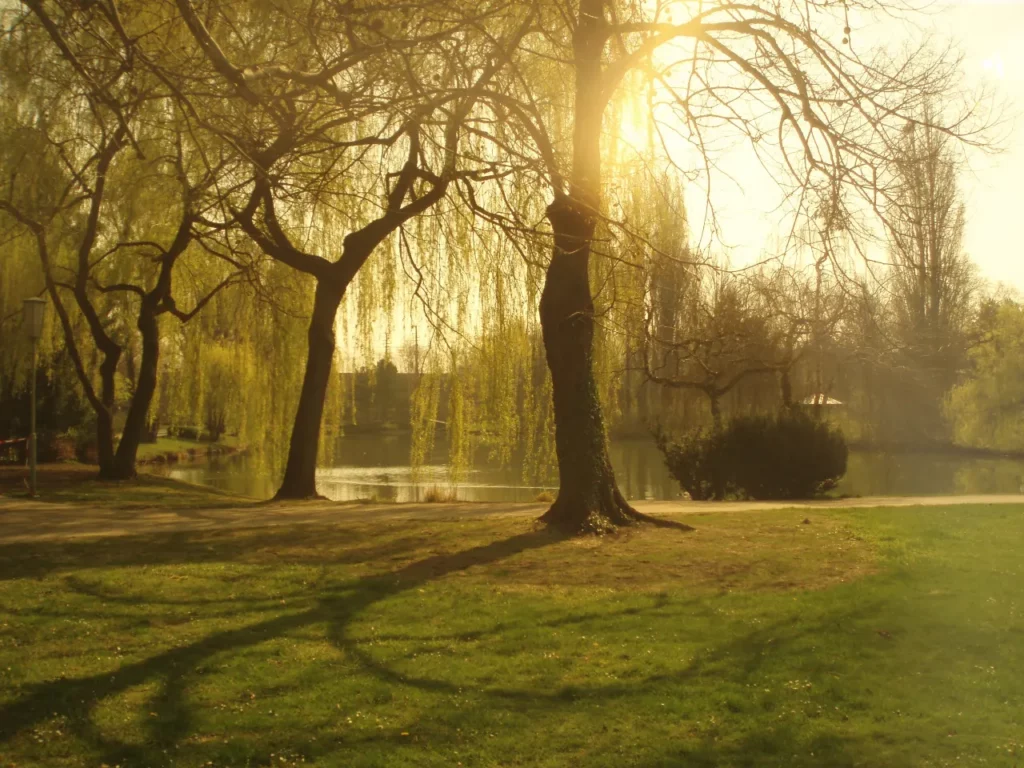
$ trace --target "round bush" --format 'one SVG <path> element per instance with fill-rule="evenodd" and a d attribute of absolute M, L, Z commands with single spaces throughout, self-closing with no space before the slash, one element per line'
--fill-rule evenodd
<path fill-rule="evenodd" d="M 784 413 L 777 416 L 755 416 L 736 418 L 722 431 L 715 433 L 695 432 L 674 441 L 659 430 L 654 434 L 670 472 L 693 499 L 719 499 L 736 496 L 758 499 L 790 499 L 811 498 L 833 487 L 846 470 L 848 452 L 844 437 L 838 429 L 800 413 Z"/>

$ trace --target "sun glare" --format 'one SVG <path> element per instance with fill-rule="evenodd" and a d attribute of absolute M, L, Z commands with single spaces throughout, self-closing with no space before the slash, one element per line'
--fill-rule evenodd
<path fill-rule="evenodd" d="M 982 65 L 983 70 L 989 75 L 1001 80 L 1005 77 L 1005 66 L 1002 56 L 998 52 L 983 60 Z"/>

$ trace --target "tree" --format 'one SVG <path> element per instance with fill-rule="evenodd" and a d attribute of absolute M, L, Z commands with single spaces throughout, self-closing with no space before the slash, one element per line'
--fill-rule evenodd
<path fill-rule="evenodd" d="M 653 321 L 649 324 L 643 369 L 650 380 L 664 387 L 700 391 L 707 397 L 714 431 L 719 432 L 724 427 L 721 409 L 721 399 L 749 377 L 761 374 L 773 374 L 789 361 L 777 362 L 778 342 L 771 334 L 768 315 L 757 310 L 756 295 L 749 285 L 734 277 L 708 272 L 703 280 L 696 280 L 678 300 L 687 308 L 675 327 L 655 326 Z"/>
<path fill-rule="evenodd" d="M 405 224 L 441 201 L 454 180 L 482 174 L 480 167 L 460 168 L 459 140 L 478 100 L 478 93 L 500 67 L 501 57 L 479 49 L 458 11 L 445 15 L 443 4 L 433 3 L 392 14 L 350 6 L 277 9 L 257 25 L 240 26 L 229 23 L 227 6 L 212 4 L 214 16 L 224 16 L 223 36 L 218 40 L 188 0 L 177 0 L 176 4 L 198 51 L 210 63 L 204 81 L 224 104 L 218 124 L 251 165 L 253 182 L 247 186 L 247 199 L 225 219 L 225 226 L 239 226 L 270 257 L 313 278 L 316 287 L 308 335 L 308 353 L 284 476 L 276 498 L 307 498 L 317 496 L 315 474 L 323 409 L 336 349 L 335 318 L 345 292 L 369 257 Z M 326 225 L 347 230 L 334 257 L 315 254 L 297 233 L 308 223 L 309 210 L 319 208 L 320 217 L 335 218 Z M 239 110 L 260 116 L 260 130 L 256 136 L 247 122 L 236 134 L 226 125 Z M 230 57 L 260 49 L 262 61 L 237 63 Z M 313 73 L 304 68 L 311 50 L 321 64 Z M 342 14 L 343 46 L 337 47 L 338 11 Z M 524 31 L 511 27 L 512 46 Z M 292 45 L 300 36 L 310 51 Z M 365 186 L 360 194 L 351 189 L 356 183 Z"/>
<path fill-rule="evenodd" d="M 779 374 L 781 408 L 788 410 L 795 408 L 793 381 L 805 368 L 803 388 L 816 398 L 815 407 L 820 413 L 821 399 L 831 391 L 834 380 L 827 380 L 824 371 L 829 358 L 834 362 L 842 356 L 836 346 L 845 324 L 851 319 L 852 310 L 847 286 L 829 270 L 830 259 L 818 258 L 811 269 L 799 270 L 783 264 L 776 264 L 758 271 L 751 277 L 751 287 L 756 295 L 760 313 L 764 316 L 769 327 L 767 333 L 774 348 L 771 367 Z"/>
<path fill-rule="evenodd" d="M 934 436 L 941 431 L 941 402 L 966 362 L 968 331 L 978 285 L 974 267 L 963 250 L 964 209 L 956 181 L 958 167 L 949 138 L 929 123 L 930 106 L 921 125 L 909 121 L 897 147 L 896 168 L 898 181 L 895 196 L 887 217 L 892 265 L 893 335 L 900 352 L 895 362 L 902 375 L 897 378 L 904 399 L 916 401 L 916 423 L 909 424 L 912 434 Z"/>
<path fill-rule="evenodd" d="M 11 78 L 9 94 L 20 105 L 6 126 L 10 140 L 3 163 L 7 191 L 0 208 L 21 226 L 35 246 L 45 285 L 61 325 L 69 357 L 87 399 L 96 414 L 97 446 L 101 478 L 120 479 L 134 476 L 136 456 L 156 388 L 160 345 L 159 317 L 167 315 L 188 323 L 216 293 L 239 278 L 243 264 L 199 246 L 203 237 L 193 228 L 202 214 L 195 204 L 215 181 L 220 168 L 196 168 L 180 125 L 161 108 L 158 83 L 134 66 L 129 45 L 109 23 L 81 26 L 74 10 L 57 6 L 58 15 L 32 0 L 25 16 L 4 41 L 7 64 L 21 67 L 22 79 Z M 132 389 L 120 440 L 114 440 L 118 371 L 123 362 Z M 99 358 L 99 387 L 95 386 L 87 357 L 81 353 L 75 311 L 84 323 Z M 206 278 L 194 282 L 186 290 L 174 289 L 174 272 L 187 256 Z M 132 346 L 134 330 L 142 340 L 139 360 L 124 351 Z M 178 306 L 185 296 L 193 303 L 189 310 Z"/>
<path fill-rule="evenodd" d="M 635 180 L 623 218 L 637 236 L 624 238 L 615 253 L 619 262 L 628 262 L 632 268 L 621 272 L 611 291 L 605 290 L 604 328 L 606 345 L 617 341 L 624 370 L 619 375 L 621 391 L 617 393 L 620 404 L 622 426 L 636 434 L 646 437 L 655 423 L 663 424 L 667 421 L 686 423 L 691 399 L 686 390 L 656 386 L 646 374 L 644 359 L 649 343 L 649 326 L 657 327 L 675 341 L 675 333 L 684 327 L 688 296 L 703 273 L 715 269 L 691 251 L 682 188 L 673 175 L 667 173 L 657 177 L 653 175 Z"/>
<path fill-rule="evenodd" d="M 564 530 L 579 531 L 635 521 L 638 517 L 618 492 L 608 458 L 604 425 L 594 372 L 594 307 L 588 272 L 599 222 L 609 222 L 603 196 L 601 139 L 608 105 L 631 71 L 641 72 L 652 110 L 648 117 L 664 146 L 672 145 L 666 134 L 680 135 L 703 155 L 707 172 L 715 172 L 713 147 L 738 134 L 765 164 L 772 162 L 801 209 L 814 199 L 829 199 L 835 210 L 833 231 L 852 229 L 857 210 L 873 210 L 893 193 L 889 156 L 908 119 L 924 125 L 918 107 L 930 100 L 945 96 L 949 112 L 929 118 L 936 129 L 970 142 L 982 141 L 970 124 L 970 107 L 958 112 L 950 100 L 958 61 L 941 53 L 933 57 L 924 46 L 895 61 L 886 51 L 870 57 L 860 55 L 852 43 L 848 4 L 841 2 L 716 3 L 707 8 L 680 1 L 641 5 L 602 0 L 583 0 L 560 6 L 544 19 L 547 48 L 535 54 L 565 65 L 564 79 L 572 82 L 568 122 L 560 115 L 550 120 L 539 101 L 520 88 L 509 111 L 535 146 L 553 199 L 546 209 L 554 243 L 539 311 L 552 379 L 561 493 L 543 519 Z M 900 3 L 876 0 L 858 5 L 862 13 L 900 11 Z M 532 68 L 527 61 L 512 70 L 524 79 Z M 848 205 L 843 190 L 860 203 Z"/>
<path fill-rule="evenodd" d="M 981 342 L 972 348 L 969 354 L 972 370 L 967 380 L 952 389 L 945 410 L 952 423 L 954 438 L 962 444 L 1006 450 L 1024 450 L 1024 307 L 1011 299 L 985 305 L 981 314 Z"/>

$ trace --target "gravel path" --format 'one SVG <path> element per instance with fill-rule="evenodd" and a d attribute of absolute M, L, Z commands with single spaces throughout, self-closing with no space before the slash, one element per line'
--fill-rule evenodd
<path fill-rule="evenodd" d="M 375 504 L 361 504 L 320 501 L 296 503 L 258 502 L 206 509 L 129 508 L 123 509 L 75 504 L 57 504 L 0 496 L 0 544 L 23 542 L 126 535 L 139 535 L 232 528 L 247 529 L 271 526 L 288 526 L 333 523 L 361 523 L 407 519 L 444 521 L 481 516 L 537 517 L 545 510 L 546 504 L 529 503 Z M 638 510 L 653 515 L 690 515 L 795 508 L 808 510 L 877 507 L 1014 504 L 1024 505 L 1024 495 L 966 495 L 958 496 L 875 497 L 801 502 L 721 502 L 643 501 L 634 503 Z"/>

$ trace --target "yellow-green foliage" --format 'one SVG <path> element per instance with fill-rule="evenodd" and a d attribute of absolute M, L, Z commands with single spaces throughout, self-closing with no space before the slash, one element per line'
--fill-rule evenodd
<path fill-rule="evenodd" d="M 442 374 L 437 372 L 429 372 L 421 375 L 417 386 L 413 394 L 411 405 L 412 436 L 410 460 L 414 469 L 423 465 L 432 453 L 436 436 L 436 421 L 440 399 Z"/>
<path fill-rule="evenodd" d="M 44 288 L 32 241 L 27 237 L 18 237 L 3 246 L 4 253 L 0 260 L 0 390 L 7 387 L 14 391 L 21 390 L 29 379 L 31 359 L 31 343 L 22 324 L 22 303 L 25 298 L 36 295 Z M 60 329 L 53 315 L 52 307 L 48 307 L 44 317 L 44 333 L 39 345 L 41 366 L 45 369 L 53 352 L 61 348 Z"/>
<path fill-rule="evenodd" d="M 527 478 L 548 479 L 553 475 L 553 426 L 550 415 L 550 387 L 540 339 L 538 303 L 543 272 L 538 266 L 546 261 L 548 244 L 540 239 L 512 243 L 505 233 L 481 225 L 459 209 L 451 208 L 442 222 L 440 216 L 417 224 L 400 251 L 403 258 L 423 272 L 424 280 L 417 283 L 414 309 L 420 310 L 428 324 L 420 336 L 426 343 L 426 353 L 420 358 L 424 372 L 413 395 L 412 414 L 413 432 L 412 461 L 415 466 L 426 460 L 434 445 L 437 420 L 445 421 L 451 483 L 463 479 L 478 449 L 485 450 L 490 461 L 506 466 L 521 458 Z M 537 207 L 537 200 L 525 195 L 521 202 L 525 207 Z M 478 193 L 483 197 L 496 192 L 485 187 Z M 524 261 L 522 248 L 532 263 Z"/>
<path fill-rule="evenodd" d="M 550 374 L 545 361 L 543 347 L 539 338 L 534 336 L 532 340 L 529 360 L 531 364 L 527 371 L 523 389 L 523 410 L 520 421 L 523 438 L 524 456 L 522 480 L 529 484 L 538 484 L 553 480 L 556 476 L 557 463 L 554 436 L 554 420 Z"/>
<path fill-rule="evenodd" d="M 969 379 L 953 389 L 948 399 L 947 414 L 953 423 L 955 439 L 967 445 L 1008 450 L 1024 450 L 1024 361 L 1024 305 L 1010 301 L 1004 301 L 993 311 L 986 339 L 971 351 L 970 355 L 974 370 Z"/>

